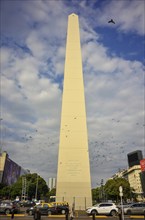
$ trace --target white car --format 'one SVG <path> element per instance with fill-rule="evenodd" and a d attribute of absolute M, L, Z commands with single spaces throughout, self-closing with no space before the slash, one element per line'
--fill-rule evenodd
<path fill-rule="evenodd" d="M 118 212 L 118 210 L 117 206 L 113 203 L 99 203 L 101 204 L 97 204 L 91 207 L 89 207 L 86 209 L 86 213 L 89 215 L 96 215 L 103 214 L 107 215 L 116 216 Z"/>

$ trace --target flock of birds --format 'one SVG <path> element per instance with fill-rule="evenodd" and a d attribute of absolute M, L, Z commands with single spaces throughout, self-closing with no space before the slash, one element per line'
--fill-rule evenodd
<path fill-rule="evenodd" d="M 128 149 L 132 149 L 132 151 L 135 147 L 139 147 L 135 141 L 129 142 L 124 136 L 124 139 L 120 140 L 119 139 L 112 130 L 112 133 L 110 132 L 111 135 L 109 137 L 105 136 L 104 132 L 100 130 L 96 134 L 96 138 L 91 138 L 91 140 L 89 140 L 89 147 L 90 165 L 92 169 L 95 167 L 99 167 L 105 164 L 111 163 L 118 160 L 118 157 L 122 159 L 127 162 L 127 157 Z M 42 129 L 35 129 L 29 133 L 25 133 L 24 135 L 19 138 L 20 148 L 21 146 L 21 152 L 26 153 L 35 153 L 42 156 L 45 155 L 48 159 L 47 163 L 55 164 L 58 161 L 54 161 L 52 156 L 50 155 L 53 151 L 53 155 L 57 154 L 59 142 L 59 138 L 60 137 L 56 138 L 56 135 L 48 135 L 48 133 L 44 133 L 40 130 Z M 69 135 L 71 135 L 71 129 L 70 129 L 68 124 L 65 124 L 63 129 L 62 127 L 62 129 L 65 136 L 69 141 Z M 117 126 L 119 130 L 119 125 L 121 122 L 121 120 L 113 118 L 109 122 L 111 126 L 116 126 L 114 132 L 115 130 L 116 132 Z M 140 127 L 142 126 L 139 122 L 135 122 L 135 126 Z M 78 118 L 79 117 L 75 116 L 74 115 L 73 120 L 77 120 Z M 37 167 L 37 160 L 35 165 L 35 163 L 32 164 Z M 145 124 L 143 124 L 143 127 L 145 127 Z"/>

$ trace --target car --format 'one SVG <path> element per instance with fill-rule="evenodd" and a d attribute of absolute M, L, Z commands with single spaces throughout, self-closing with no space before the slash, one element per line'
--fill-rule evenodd
<path fill-rule="evenodd" d="M 124 214 L 130 215 L 133 214 L 139 214 L 143 215 L 141 214 L 145 215 L 145 203 L 135 203 L 133 204 L 128 207 L 124 208 Z"/>
<path fill-rule="evenodd" d="M 41 210 L 41 212 L 44 212 L 46 216 L 48 213 L 48 207 L 50 207 L 50 204 L 48 203 L 42 203 L 34 206 L 32 206 L 26 210 L 26 214 L 27 213 L 30 215 L 34 215 L 35 208 L 36 210 L 37 208 Z"/>
<path fill-rule="evenodd" d="M 30 215 L 34 215 L 35 210 L 38 209 L 40 210 L 38 211 L 40 211 L 42 215 L 46 215 L 61 214 L 66 214 L 69 210 L 68 206 L 66 205 L 55 205 L 51 206 L 53 205 L 49 203 L 44 203 L 40 204 L 36 206 L 30 208 L 25 211 Z"/>
<path fill-rule="evenodd" d="M 59 214 L 64 214 L 69 213 L 69 209 L 68 205 L 54 205 L 56 206 L 49 207 L 48 214 L 48 215 Z"/>
<path fill-rule="evenodd" d="M 9 214 L 11 214 L 13 211 L 14 209 L 14 213 L 19 213 L 20 211 L 19 207 L 15 204 L 14 204 L 11 202 L 1 202 L 0 205 L 0 213 Z"/>
<path fill-rule="evenodd" d="M 122 208 L 126 208 L 133 204 L 134 203 L 122 203 L 124 204 L 119 204 L 118 203 L 117 208 L 122 209 Z"/>
<path fill-rule="evenodd" d="M 116 205 L 114 204 L 116 203 L 101 203 L 97 204 L 91 207 L 89 207 L 86 209 L 86 213 L 89 215 L 95 215 L 104 214 L 114 216 L 116 216 L 118 212 L 118 209 Z"/>
<path fill-rule="evenodd" d="M 45 202 L 44 200 L 37 200 L 39 201 L 36 200 L 34 201 L 35 205 L 38 205 Z"/>
<path fill-rule="evenodd" d="M 21 207 L 31 207 L 36 205 L 36 203 L 32 201 L 26 200 L 28 201 L 20 201 L 19 204 Z"/>

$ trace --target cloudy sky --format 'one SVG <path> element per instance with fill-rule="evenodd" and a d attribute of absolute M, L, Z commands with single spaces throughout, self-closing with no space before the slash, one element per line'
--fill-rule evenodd
<path fill-rule="evenodd" d="M 96 187 L 104 178 L 104 182 L 119 170 L 128 167 L 127 158 L 127 154 L 136 150 L 142 150 L 145 157 L 145 150 L 144 87 L 145 80 L 144 75 L 144 48 L 145 40 L 144 36 L 145 32 L 144 25 L 144 0 L 138 0 L 59 0 L 1 0 L 1 117 L 1 148 L 9 153 L 9 157 L 24 168 L 28 168 L 32 173 L 36 172 L 47 181 L 49 177 L 56 177 L 57 171 L 57 164 L 61 110 L 64 69 L 66 36 L 68 15 L 75 12 L 79 17 L 81 41 L 86 105 L 88 133 L 90 163 L 92 183 L 92 187 Z M 112 17 L 116 24 L 108 23 Z"/>

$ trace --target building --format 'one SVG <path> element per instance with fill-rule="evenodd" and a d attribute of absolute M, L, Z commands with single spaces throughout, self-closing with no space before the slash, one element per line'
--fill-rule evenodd
<path fill-rule="evenodd" d="M 4 152 L 0 154 L 0 183 L 6 184 L 7 185 L 11 185 L 16 182 L 18 178 L 22 175 L 29 173 L 29 171 L 27 170 L 25 170 L 20 166 L 10 159 L 8 154 L 4 150 Z"/>
<path fill-rule="evenodd" d="M 144 198 L 145 196 L 145 158 L 141 160 L 140 163 L 141 167 L 141 171 L 140 175 L 142 186 Z"/>
<path fill-rule="evenodd" d="M 138 196 L 139 201 L 143 196 L 145 192 L 144 193 L 145 183 L 145 179 L 144 175 L 145 167 L 145 161 L 143 159 L 143 155 L 141 150 L 137 150 L 132 152 L 127 155 L 128 159 L 128 163 L 129 167 L 128 172 L 128 179 L 130 179 L 130 184 L 135 190 L 135 192 Z M 134 187 L 132 186 L 133 184 L 134 186 Z"/>
<path fill-rule="evenodd" d="M 142 172 L 141 173 L 141 169 L 140 165 L 135 165 L 131 167 L 130 168 L 121 170 L 112 176 L 112 178 L 123 178 L 127 179 L 130 185 L 130 187 L 134 189 L 134 194 L 136 194 L 137 198 L 139 201 L 142 200 L 143 194 L 142 186 L 142 182 L 140 176 Z"/>
<path fill-rule="evenodd" d="M 135 165 L 131 167 L 126 171 L 127 172 L 123 175 L 126 176 L 127 176 L 127 178 L 130 184 L 130 188 L 131 186 L 134 190 L 135 195 L 136 194 L 138 200 L 142 200 L 143 194 L 142 186 L 141 181 L 140 175 L 141 173 L 141 169 L 140 165 Z"/>
<path fill-rule="evenodd" d="M 134 151 L 128 154 L 127 153 L 128 163 L 129 168 L 127 169 L 122 170 L 113 175 L 112 179 L 113 178 L 118 177 L 122 177 L 127 179 L 129 181 L 130 185 L 134 190 L 134 194 L 135 193 L 138 200 L 140 201 L 145 195 L 145 159 L 143 159 L 142 151 L 138 150 L 136 151 Z"/>
<path fill-rule="evenodd" d="M 140 177 L 142 185 L 143 195 L 145 199 L 145 171 L 140 173 Z"/>
<path fill-rule="evenodd" d="M 125 175 L 127 170 L 125 169 L 121 170 L 120 170 L 112 176 L 113 180 L 115 178 L 125 178 Z"/>
<path fill-rule="evenodd" d="M 48 182 L 48 186 L 50 191 L 54 188 L 56 188 L 56 178 L 49 178 Z"/>
<path fill-rule="evenodd" d="M 83 210 L 87 207 L 92 205 L 91 184 L 89 159 L 88 142 L 85 105 L 84 88 L 82 66 L 81 50 L 79 29 L 79 25 L 78 16 L 75 14 L 70 14 L 68 18 L 67 41 L 66 46 L 66 50 L 64 78 L 63 92 L 62 107 L 61 118 L 60 139 L 59 146 L 58 163 L 57 178 L 56 197 L 56 201 L 67 201 L 70 205 L 75 204 L 75 209 L 81 209 Z"/>

